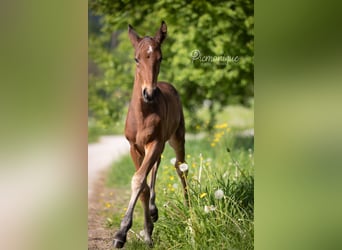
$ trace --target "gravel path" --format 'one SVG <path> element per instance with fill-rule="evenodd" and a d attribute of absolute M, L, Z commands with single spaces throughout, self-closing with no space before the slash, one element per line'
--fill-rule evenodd
<path fill-rule="evenodd" d="M 111 246 L 114 232 L 105 226 L 105 221 L 102 215 L 103 211 L 103 199 L 108 199 L 108 197 L 103 197 L 106 189 L 104 185 L 107 171 L 111 164 L 125 154 L 129 153 L 129 144 L 124 136 L 102 136 L 99 141 L 99 142 L 88 145 L 88 250 L 98 250 L 111 249 Z M 119 198 L 115 189 L 111 191 L 115 193 L 114 197 Z"/>
<path fill-rule="evenodd" d="M 100 177 L 100 173 L 105 170 L 109 167 L 111 163 L 119 159 L 123 155 L 129 153 L 129 144 L 124 136 L 102 136 L 99 141 L 99 142 L 88 145 L 88 200 L 93 193 L 94 186 L 94 182 Z"/>

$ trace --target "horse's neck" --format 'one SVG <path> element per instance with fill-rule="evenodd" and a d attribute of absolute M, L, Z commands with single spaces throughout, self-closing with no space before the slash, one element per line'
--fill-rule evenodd
<path fill-rule="evenodd" d="M 137 105 L 140 103 L 142 98 L 141 81 L 138 75 L 139 74 L 135 74 L 135 77 L 134 82 L 132 95 L 131 102 L 133 102 L 136 107 L 141 105 Z"/>

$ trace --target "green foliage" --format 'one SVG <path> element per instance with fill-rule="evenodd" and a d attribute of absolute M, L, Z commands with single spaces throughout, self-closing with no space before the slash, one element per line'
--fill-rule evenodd
<path fill-rule="evenodd" d="M 141 36 L 149 35 L 153 36 L 159 27 L 161 20 L 165 20 L 168 26 L 168 37 L 163 45 L 163 61 L 160 72 L 159 79 L 173 83 L 180 93 L 186 114 L 194 122 L 187 123 L 188 128 L 193 130 L 196 124 L 201 121 L 197 115 L 198 111 L 203 105 L 204 100 L 210 100 L 209 105 L 211 114 L 208 128 L 212 128 L 216 118 L 216 113 L 224 106 L 230 103 L 239 103 L 248 104 L 248 99 L 254 95 L 253 85 L 254 21 L 253 1 L 249 0 L 221 1 L 183 1 L 179 0 L 141 1 L 125 1 L 95 0 L 88 3 L 92 15 L 100 17 L 100 31 L 96 31 L 94 23 L 95 18 L 90 18 L 89 49 L 90 69 L 89 82 L 89 115 L 96 118 L 99 123 L 109 126 L 123 114 L 122 110 L 128 103 L 134 79 L 134 72 L 133 49 L 129 41 L 127 33 L 127 27 L 130 23 Z M 233 58 L 238 57 L 238 61 L 225 61 L 218 56 Z M 200 52 L 202 60 L 193 58 L 195 49 Z"/>

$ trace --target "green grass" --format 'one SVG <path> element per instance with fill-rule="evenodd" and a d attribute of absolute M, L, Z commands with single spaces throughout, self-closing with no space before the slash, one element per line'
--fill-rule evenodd
<path fill-rule="evenodd" d="M 153 237 L 156 249 L 253 249 L 254 233 L 254 175 L 253 138 L 238 136 L 235 129 L 231 129 L 225 122 L 217 125 L 213 133 L 200 140 L 186 140 L 186 160 L 189 166 L 189 172 L 188 181 L 190 197 L 190 207 L 185 207 L 180 181 L 170 161 L 174 156 L 172 149 L 167 145 L 162 156 L 162 161 L 159 168 L 156 187 L 157 197 L 156 201 L 159 209 L 159 219 L 155 226 Z M 134 168 L 131 158 L 127 156 L 113 166 L 108 177 L 107 186 L 112 187 L 129 187 Z M 136 209 L 132 231 L 138 234 L 143 227 L 143 219 L 140 201 Z M 130 233 L 130 238 L 126 244 L 126 249 L 148 249 L 135 233 Z M 114 214 L 110 227 L 117 229 L 120 223 L 120 216 Z M 218 189 L 223 191 L 224 197 L 220 199 L 215 199 L 215 193 Z"/>

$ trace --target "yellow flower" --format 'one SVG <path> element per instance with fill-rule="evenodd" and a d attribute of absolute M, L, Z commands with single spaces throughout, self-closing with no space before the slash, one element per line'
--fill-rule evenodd
<path fill-rule="evenodd" d="M 202 193 L 201 195 L 200 193 L 200 198 L 204 198 L 207 194 L 208 193 Z"/>
<path fill-rule="evenodd" d="M 210 147 L 215 147 L 216 144 L 214 143 L 209 144 L 212 146 Z"/>
<path fill-rule="evenodd" d="M 169 178 L 172 182 L 174 180 L 174 176 L 170 176 Z"/>

